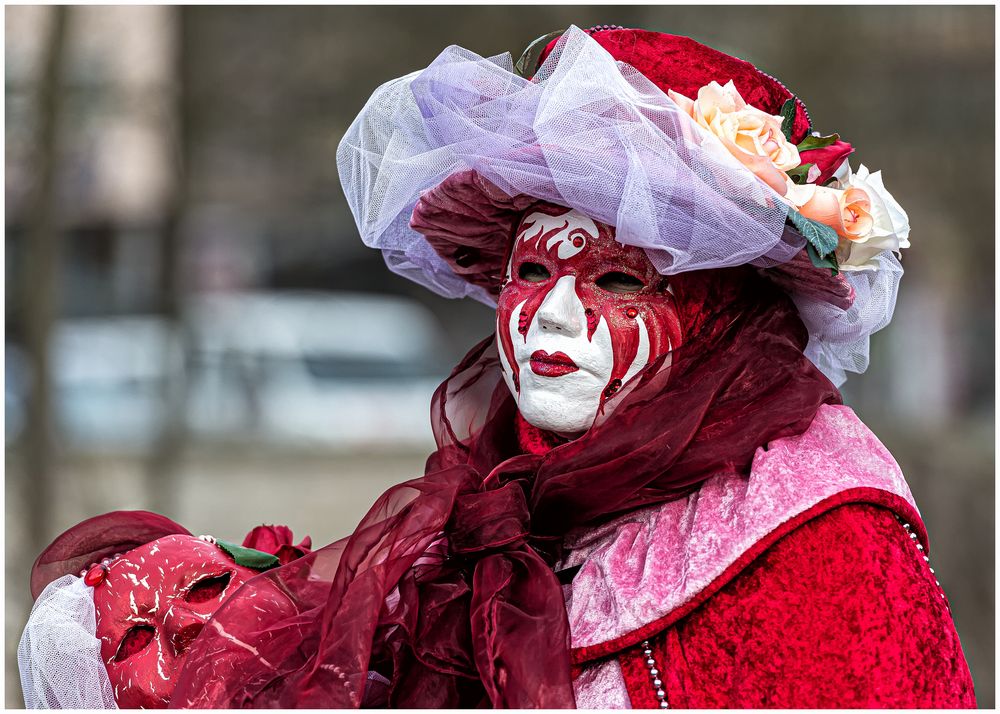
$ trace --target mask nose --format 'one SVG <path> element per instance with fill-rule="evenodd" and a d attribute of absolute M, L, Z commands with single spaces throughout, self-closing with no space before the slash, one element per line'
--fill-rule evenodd
<path fill-rule="evenodd" d="M 584 308 L 575 290 L 575 276 L 564 276 L 557 281 L 538 309 L 536 314 L 539 328 L 548 332 L 554 332 L 564 334 L 570 337 L 576 337 L 582 333 L 584 322 Z"/>
<path fill-rule="evenodd" d="M 200 615 L 176 604 L 164 620 L 164 630 L 168 641 L 176 656 L 179 657 L 185 654 L 204 626 L 207 616 Z"/>

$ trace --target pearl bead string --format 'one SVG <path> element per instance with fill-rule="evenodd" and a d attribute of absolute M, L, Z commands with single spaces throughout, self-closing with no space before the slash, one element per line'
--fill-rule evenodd
<path fill-rule="evenodd" d="M 903 520 L 900 516 L 896 515 L 896 519 L 902 526 L 904 530 L 908 535 L 911 541 L 913 541 L 917 550 L 919 551 L 931 574 L 935 579 L 935 583 L 940 590 L 939 594 L 945 601 L 946 606 L 950 609 L 950 605 L 939 581 L 936 576 L 936 571 L 930 565 L 930 560 L 926 553 L 923 545 L 919 543 L 917 534 L 912 530 L 912 526 L 907 522 Z"/>
<path fill-rule="evenodd" d="M 663 687 L 663 683 L 660 677 L 660 672 L 656 665 L 655 661 L 649 640 L 642 642 L 643 654 L 645 657 L 645 663 L 650 673 L 652 685 L 655 691 L 655 695 L 659 702 L 659 709 L 665 709 L 670 707 L 666 697 L 666 693 Z"/>

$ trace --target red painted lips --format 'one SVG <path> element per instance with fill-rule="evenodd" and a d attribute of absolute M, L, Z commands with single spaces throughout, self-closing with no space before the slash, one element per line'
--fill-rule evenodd
<path fill-rule="evenodd" d="M 531 356 L 530 361 L 530 365 L 533 372 L 538 375 L 548 377 L 558 377 L 578 370 L 578 367 L 569 356 L 561 352 L 557 352 L 550 355 L 545 350 L 537 350 Z"/>

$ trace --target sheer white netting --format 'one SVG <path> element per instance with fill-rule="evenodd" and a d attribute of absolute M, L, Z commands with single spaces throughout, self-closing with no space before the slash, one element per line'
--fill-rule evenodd
<path fill-rule="evenodd" d="M 99 640 L 96 636 L 96 619 L 92 588 L 84 584 L 82 578 L 66 575 L 49 584 L 34 604 L 17 651 L 21 683 L 26 709 L 117 709 L 107 671 L 101 657 Z"/>
<path fill-rule="evenodd" d="M 788 209 L 775 193 L 728 153 L 716 138 L 701 130 L 668 96 L 631 66 L 617 61 L 587 34 L 571 26 L 531 82 L 515 74 L 509 54 L 486 58 L 457 46 L 446 48 L 427 69 L 386 83 L 375 91 L 338 146 L 337 161 L 342 184 L 364 243 L 381 250 L 390 269 L 447 297 L 472 297 L 491 305 L 495 303 L 486 291 L 461 279 L 408 222 L 419 196 L 454 172 L 473 168 L 510 195 L 525 194 L 579 210 L 600 221 L 616 226 L 619 241 L 644 248 L 661 274 L 752 263 L 761 267 L 789 260 L 802 246 L 781 241 Z M 842 371 L 859 362 L 858 355 L 842 358 L 834 351 L 822 351 L 825 359 Z"/>
<path fill-rule="evenodd" d="M 846 372 L 862 373 L 867 369 L 869 361 L 869 336 L 888 325 L 892 318 L 903 268 L 896 256 L 889 250 L 875 257 L 878 267 L 876 271 L 855 271 L 844 273 L 855 292 L 855 300 L 847 312 L 820 300 L 809 300 L 792 292 L 792 297 L 810 334 L 805 354 L 838 387 L 847 379 Z"/>

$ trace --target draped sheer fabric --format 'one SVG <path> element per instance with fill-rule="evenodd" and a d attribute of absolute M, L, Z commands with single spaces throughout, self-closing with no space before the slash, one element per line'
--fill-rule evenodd
<path fill-rule="evenodd" d="M 631 509 L 678 498 L 721 470 L 747 474 L 755 449 L 773 439 L 804 432 L 821 404 L 840 402 L 837 390 L 803 354 L 808 335 L 790 299 L 749 267 L 680 274 L 673 281 L 686 338 L 683 346 L 653 362 L 619 391 L 585 434 L 544 454 L 521 453 L 516 440 L 516 403 L 501 379 L 493 337 L 475 346 L 434 394 L 431 417 L 438 448 L 427 460 L 424 476 L 393 487 L 381 496 L 351 536 L 247 582 L 215 615 L 192 646 L 170 705 L 176 707 L 351 707 L 384 703 L 365 696 L 371 670 L 388 679 L 387 704 L 398 707 L 573 707 L 569 652 L 569 631 L 561 589 L 552 569 L 560 555 L 562 536 L 571 528 L 599 523 Z"/>

